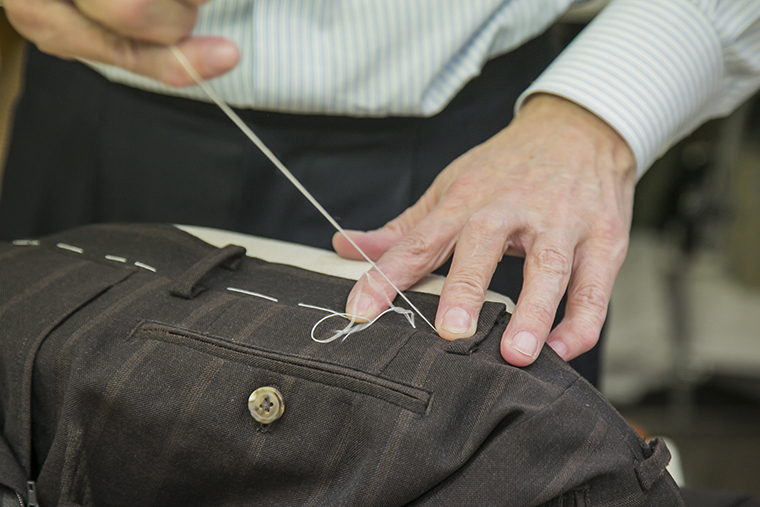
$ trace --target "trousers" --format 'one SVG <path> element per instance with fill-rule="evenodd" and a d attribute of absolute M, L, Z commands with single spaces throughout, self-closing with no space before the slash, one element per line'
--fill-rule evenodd
<path fill-rule="evenodd" d="M 105 78 L 81 63 L 62 61 L 30 48 L 23 93 L 16 112 L 0 200 L 0 239 L 35 237 L 94 222 L 160 222 L 205 226 L 331 249 L 332 228 L 215 105 L 155 94 L 108 82 Z M 363 230 L 378 228 L 413 204 L 447 165 L 471 148 L 489 139 L 511 122 L 515 100 L 561 50 L 557 35 L 551 31 L 488 63 L 443 112 L 431 118 L 358 118 L 283 114 L 251 110 L 237 111 L 241 116 L 344 227 Z M 522 285 L 523 259 L 507 256 L 499 263 L 490 288 L 517 301 Z M 598 382 L 600 353 L 597 347 L 572 363 L 592 384 Z M 564 314 L 564 300 L 558 312 L 558 322 Z"/>
<path fill-rule="evenodd" d="M 31 481 L 39 505 L 94 506 L 442 506 L 683 506 L 678 489 L 665 469 L 670 456 L 662 441 L 644 442 L 594 388 L 546 346 L 533 366 L 518 368 L 505 363 L 499 353 L 499 340 L 509 318 L 502 304 L 486 302 L 474 337 L 449 343 L 421 324 L 414 327 L 401 314 L 389 313 L 367 329 L 331 343 L 317 343 L 310 334 L 327 309 L 342 310 L 352 281 L 244 256 L 242 247 L 215 248 L 169 225 L 90 225 L 32 241 L 0 244 L 0 422 L 0 481 L 8 498 L 25 497 L 25 481 Z M 409 292 L 409 299 L 427 316 L 434 314 L 438 296 Z"/>

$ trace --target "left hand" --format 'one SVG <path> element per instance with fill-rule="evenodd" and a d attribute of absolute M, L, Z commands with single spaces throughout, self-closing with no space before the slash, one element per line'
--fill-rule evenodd
<path fill-rule="evenodd" d="M 501 351 L 506 361 L 519 367 L 533 363 L 545 341 L 566 361 L 594 347 L 605 319 L 613 284 L 627 251 L 635 181 L 635 161 L 629 146 L 610 126 L 590 112 L 569 101 L 552 95 L 537 95 L 530 98 L 510 125 L 486 142 L 468 151 L 445 168 L 418 202 L 382 228 L 369 232 L 351 231 L 352 238 L 402 291 L 439 266 L 453 253 L 452 264 L 441 295 L 435 323 L 439 335 L 448 340 L 473 336 L 489 282 L 503 254 L 526 256 L 523 289 L 502 340 Z M 366 275 L 356 283 L 348 299 L 346 312 L 372 319 L 387 307 L 387 301 L 395 299 L 395 291 L 376 273 L 369 282 Z M 360 258 L 358 252 L 338 233 L 333 238 L 334 249 L 345 258 Z M 569 294 L 564 319 L 555 330 L 551 328 L 558 304 L 567 289 Z"/>

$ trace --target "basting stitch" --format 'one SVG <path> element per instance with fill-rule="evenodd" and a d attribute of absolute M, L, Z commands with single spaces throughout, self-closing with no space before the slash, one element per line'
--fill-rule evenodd
<path fill-rule="evenodd" d="M 150 271 L 155 272 L 157 271 L 156 268 L 138 261 L 137 261 L 133 264 L 136 266 Z"/>
<path fill-rule="evenodd" d="M 108 260 L 117 262 L 126 263 L 127 259 L 122 257 L 111 255 L 105 255 L 105 259 Z"/>
<path fill-rule="evenodd" d="M 15 240 L 11 243 L 15 246 L 37 246 L 41 245 L 39 240 L 23 239 L 20 240 Z"/>
<path fill-rule="evenodd" d="M 67 244 L 63 243 L 58 243 L 57 242 L 56 247 L 73 252 L 80 254 L 84 254 L 84 250 L 82 248 Z"/>
<path fill-rule="evenodd" d="M 239 293 L 265 299 L 274 302 L 279 302 L 279 300 L 275 298 L 262 294 L 245 290 L 232 287 L 227 287 L 228 291 Z"/>

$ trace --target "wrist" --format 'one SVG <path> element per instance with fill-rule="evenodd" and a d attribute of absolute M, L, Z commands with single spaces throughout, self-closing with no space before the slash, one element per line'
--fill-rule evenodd
<path fill-rule="evenodd" d="M 608 158 L 608 167 L 624 176 L 635 180 L 636 160 L 632 150 L 623 137 L 603 119 L 581 106 L 560 96 L 543 93 L 538 93 L 528 97 L 515 118 L 516 123 L 536 121 L 549 125 L 560 124 L 579 133 L 586 143 L 591 143 L 597 153 Z"/>

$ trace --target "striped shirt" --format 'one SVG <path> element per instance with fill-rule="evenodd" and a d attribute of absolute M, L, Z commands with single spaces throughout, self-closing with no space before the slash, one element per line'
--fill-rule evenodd
<path fill-rule="evenodd" d="M 306 114 L 332 114 L 356 116 L 431 116 L 440 111 L 489 59 L 507 52 L 546 29 L 575 2 L 566 0 L 214 0 L 203 6 L 195 35 L 222 35 L 237 42 L 244 57 L 234 71 L 211 82 L 224 100 L 237 107 Z M 604 119 L 627 140 L 636 157 L 640 176 L 664 150 L 709 118 L 727 113 L 760 86 L 760 0 L 615 0 L 518 100 L 517 109 L 528 94 L 547 91 L 575 101 Z M 199 87 L 175 89 L 116 68 L 92 64 L 110 80 L 156 92 L 207 101 Z"/>

